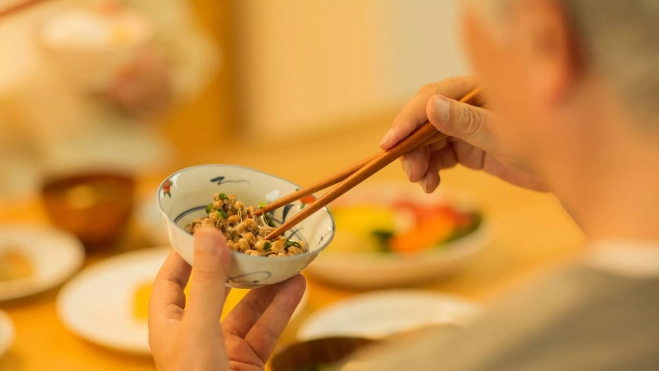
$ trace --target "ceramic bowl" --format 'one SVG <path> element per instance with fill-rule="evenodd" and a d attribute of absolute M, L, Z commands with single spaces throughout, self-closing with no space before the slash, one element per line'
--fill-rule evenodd
<path fill-rule="evenodd" d="M 68 77 L 84 90 L 92 92 L 104 91 L 111 87 L 116 79 L 135 59 L 142 50 L 149 47 L 153 40 L 154 34 L 152 24 L 140 14 L 124 9 L 109 13 L 101 13 L 92 9 L 73 8 L 62 12 L 45 21 L 38 30 L 38 40 L 46 57 L 52 62 Z"/>
<path fill-rule="evenodd" d="M 196 166 L 180 170 L 164 180 L 158 189 L 157 202 L 169 241 L 184 260 L 193 265 L 193 236 L 183 228 L 195 218 L 206 217 L 205 208 L 213 199 L 213 194 L 219 192 L 234 194 L 247 205 L 257 205 L 262 202 L 271 202 L 287 194 L 294 192 L 299 186 L 287 180 L 253 169 L 238 166 L 213 164 Z M 284 281 L 303 271 L 331 241 L 334 235 L 335 227 L 333 218 L 327 208 L 323 208 L 286 233 L 286 238 L 303 240 L 310 251 L 299 255 L 279 258 L 258 257 L 232 251 L 232 262 L 226 286 L 236 288 L 256 288 Z M 296 202 L 276 210 L 272 214 L 273 221 L 278 225 L 301 211 L 301 204 Z"/>
<path fill-rule="evenodd" d="M 491 241 L 493 234 L 493 227 L 488 217 L 484 216 L 479 227 L 467 235 L 446 243 L 441 246 L 432 247 L 416 253 L 402 254 L 364 251 L 364 241 L 353 239 L 339 225 L 333 245 L 309 268 L 308 273 L 314 277 L 334 285 L 355 289 L 373 289 L 408 286 L 435 281 L 449 276 L 457 272 L 471 261 Z M 470 196 L 456 191 L 441 189 L 430 195 L 423 193 L 418 186 L 386 182 L 359 186 L 329 206 L 352 205 L 392 205 L 401 200 L 427 206 L 432 205 L 452 205 L 464 210 L 474 211 L 478 210 Z"/>
<path fill-rule="evenodd" d="M 54 225 L 77 236 L 89 251 L 101 250 L 111 245 L 118 240 L 126 229 L 134 206 L 134 193 L 135 187 L 134 180 L 127 174 L 108 172 L 91 172 L 64 175 L 47 179 L 42 188 L 42 197 L 46 211 Z"/>
<path fill-rule="evenodd" d="M 272 360 L 272 371 L 278 371 L 324 370 L 336 365 L 350 356 L 363 349 L 376 343 L 376 340 L 362 338 L 350 337 L 333 337 L 329 338 L 322 338 L 296 343 L 285 348 L 276 354 Z"/>

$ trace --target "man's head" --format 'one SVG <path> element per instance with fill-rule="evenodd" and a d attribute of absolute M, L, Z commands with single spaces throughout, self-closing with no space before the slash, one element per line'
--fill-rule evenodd
<path fill-rule="evenodd" d="M 639 143 L 651 137 L 659 137 L 659 1 L 653 0 L 464 0 L 464 37 L 468 53 L 493 109 L 499 113 L 505 126 L 507 145 L 528 161 L 523 165 L 540 173 L 552 185 L 579 172 L 584 168 L 598 167 L 602 156 L 613 155 L 619 141 L 639 139 Z"/>

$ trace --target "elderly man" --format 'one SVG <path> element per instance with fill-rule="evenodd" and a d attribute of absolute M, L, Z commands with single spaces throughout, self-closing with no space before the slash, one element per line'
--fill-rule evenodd
<path fill-rule="evenodd" d="M 478 77 L 460 78 L 426 86 L 403 110 L 383 139 L 381 148 L 389 148 L 427 120 L 452 138 L 402 158 L 405 174 L 430 193 L 439 185 L 439 171 L 460 164 L 501 178 L 519 186 L 555 194 L 590 239 L 590 247 L 581 260 L 490 308 L 476 324 L 453 333 L 431 329 L 363 354 L 343 368 L 374 370 L 659 370 L 659 185 L 659 65 L 656 60 L 659 49 L 654 40 L 659 33 L 659 2 L 652 0 L 486 0 L 465 2 L 463 23 L 466 48 Z M 160 370 L 180 370 L 187 361 L 199 370 L 223 369 L 260 370 L 303 291 L 303 280 L 299 277 L 281 285 L 253 291 L 222 325 L 216 324 L 221 312 L 228 253 L 219 234 L 211 230 L 198 234 L 191 296 L 184 313 L 181 288 L 172 282 L 184 283 L 190 270 L 175 253 L 166 261 L 155 287 L 151 311 L 151 345 Z M 490 112 L 453 101 L 477 84 L 483 87 Z"/>

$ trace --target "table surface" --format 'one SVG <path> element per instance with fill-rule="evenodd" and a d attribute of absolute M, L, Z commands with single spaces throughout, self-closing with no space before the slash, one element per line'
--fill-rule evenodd
<path fill-rule="evenodd" d="M 452 277 L 419 287 L 458 295 L 486 304 L 499 299 L 512 289 L 572 258 L 581 252 L 584 240 L 581 233 L 551 195 L 534 193 L 511 186 L 492 177 L 463 169 L 453 169 L 442 173 L 443 186 L 470 192 L 495 226 L 495 238 L 465 269 Z M 88 343 L 67 330 L 57 318 L 55 307 L 57 288 L 46 293 L 15 302 L 0 303 L 0 308 L 8 313 L 15 323 L 17 334 L 15 341 L 9 352 L 0 358 L 0 370 L 24 371 L 59 370 L 118 370 L 128 371 L 155 370 L 153 363 L 149 357 L 126 355 Z M 189 156 L 171 167 L 214 162 L 229 163 L 253 167 L 284 177 L 300 184 L 307 184 L 372 153 L 383 130 L 377 127 L 363 126 L 346 132 L 320 136 L 316 139 L 288 145 L 265 156 L 259 151 L 240 150 L 250 144 L 240 140 L 225 143 L 221 150 Z M 281 340 L 282 344 L 293 341 L 296 329 L 312 311 L 359 292 L 337 288 L 309 279 L 309 301 L 301 316 L 289 325 Z M 22 200 L 1 200 L 0 223 L 48 224 L 38 197 Z M 117 253 L 151 246 L 134 222 L 127 235 L 112 252 L 88 257 L 87 265 Z M 398 164 L 392 164 L 374 176 L 371 181 L 404 181 L 403 175 Z M 139 197 L 151 197 L 163 174 L 141 178 Z"/>

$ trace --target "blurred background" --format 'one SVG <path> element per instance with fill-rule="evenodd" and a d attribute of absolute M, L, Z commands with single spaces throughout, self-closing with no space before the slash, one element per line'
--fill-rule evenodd
<path fill-rule="evenodd" d="M 153 199 L 161 181 L 180 168 L 206 163 L 234 164 L 256 168 L 304 185 L 310 183 L 377 151 L 379 141 L 398 111 L 426 83 L 470 72 L 459 45 L 459 1 L 348 0 L 332 1 L 281 0 L 276 2 L 211 0 L 46 0 L 40 1 L 0 0 L 0 223 L 0 279 L 5 271 L 5 283 L 0 283 L 0 308 L 6 312 L 14 330 L 0 362 L 0 370 L 96 369 L 152 370 L 151 358 L 112 341 L 97 340 L 105 335 L 71 324 L 61 303 L 60 289 L 74 273 L 126 253 L 167 245 Z M 535 194 L 462 168 L 442 173 L 442 188 L 464 195 L 492 232 L 457 265 L 444 258 L 434 279 L 356 287 L 310 276 L 308 303 L 281 342 L 294 342 L 297 329 L 308 317 L 334 303 L 374 289 L 400 287 L 448 293 L 485 305 L 533 277 L 580 252 L 581 233 L 550 195 Z M 37 277 L 48 245 L 50 232 L 75 236 L 61 255 L 74 256 L 79 249 L 84 256 L 64 263 L 60 274 L 28 282 L 30 274 Z M 396 162 L 377 174 L 362 187 L 381 190 L 384 183 L 404 186 L 404 176 Z M 148 299 L 148 290 L 134 283 L 125 295 Z M 27 226 L 34 231 L 17 233 L 16 225 Z M 416 197 L 420 190 L 405 190 Z M 450 267 L 450 275 L 438 271 Z M 54 258 L 46 266 L 60 263 Z"/>

